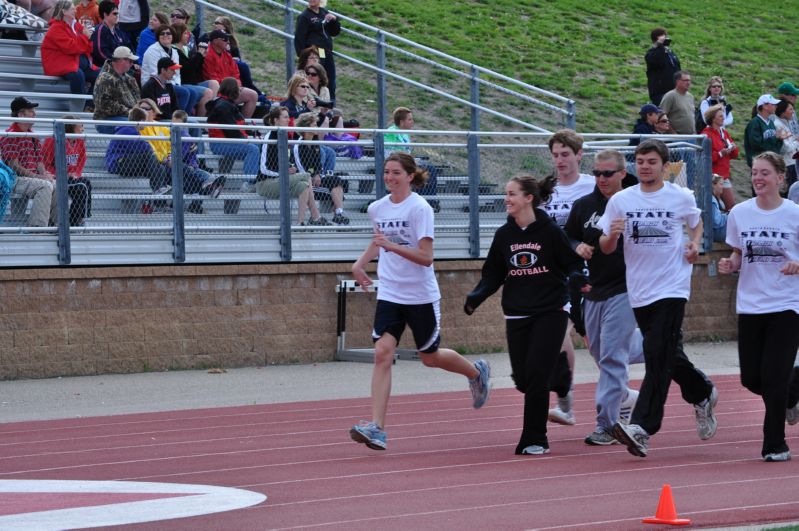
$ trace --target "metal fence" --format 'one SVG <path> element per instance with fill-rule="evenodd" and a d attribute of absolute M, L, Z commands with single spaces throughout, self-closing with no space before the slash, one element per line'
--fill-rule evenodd
<path fill-rule="evenodd" d="M 391 149 L 408 149 L 430 172 L 434 182 L 420 191 L 436 210 L 437 258 L 473 258 L 484 256 L 495 229 L 505 221 L 503 186 L 512 175 L 529 174 L 541 177 L 553 171 L 545 134 L 454 131 L 407 131 L 413 136 L 410 145 L 384 142 L 384 135 L 397 132 L 377 129 L 331 129 L 324 132 L 354 133 L 361 138 L 354 142 L 299 139 L 302 133 L 320 133 L 316 128 L 272 128 L 245 126 L 252 138 L 242 140 L 210 138 L 205 134 L 206 124 L 124 123 L 139 134 L 65 133 L 66 127 L 79 121 L 37 119 L 32 133 L 0 133 L 0 145 L 12 138 L 31 137 L 42 142 L 44 163 L 55 175 L 53 226 L 30 227 L 40 206 L 29 190 L 18 187 L 9 194 L 10 201 L 0 228 L 0 266 L 77 264 L 246 262 L 329 261 L 355 259 L 371 239 L 372 229 L 365 207 L 386 192 L 382 177 L 383 160 Z M 685 184 L 693 188 L 706 215 L 706 245 L 710 245 L 710 193 L 711 161 L 705 137 L 660 137 L 671 142 L 672 159 L 683 164 Z M 611 146 L 629 154 L 628 135 L 586 135 L 582 169 L 589 174 L 594 152 Z M 273 179 L 258 178 L 262 152 L 270 145 L 277 145 L 278 169 Z M 75 168 L 82 147 L 86 161 L 78 175 Z M 300 180 L 292 167 L 306 170 L 308 176 Z M 314 222 L 317 209 L 326 222 Z M 313 192 L 304 192 L 314 175 Z M 91 132 L 95 122 L 80 122 Z M 242 127 L 213 125 L 217 129 Z M 343 207 L 343 213 L 337 216 L 336 207 Z M 324 159 L 323 150 L 334 155 Z"/>

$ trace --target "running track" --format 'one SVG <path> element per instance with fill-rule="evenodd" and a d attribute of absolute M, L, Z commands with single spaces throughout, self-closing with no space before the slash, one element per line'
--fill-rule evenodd
<path fill-rule="evenodd" d="M 662 431 L 651 440 L 649 458 L 634 458 L 622 446 L 588 447 L 581 439 L 593 429 L 593 383 L 575 387 L 576 427 L 550 425 L 551 455 L 523 458 L 512 454 L 521 427 L 522 395 L 511 389 L 497 389 L 484 409 L 473 411 L 467 391 L 393 397 L 389 410 L 389 451 L 377 452 L 348 440 L 348 427 L 358 419 L 369 417 L 369 400 L 354 399 L 6 424 L 0 425 L 0 480 L 21 479 L 142 481 L 235 487 L 265 494 L 269 499 L 249 508 L 215 514 L 118 527 L 126 529 L 247 530 L 300 528 L 408 530 L 413 529 L 658 529 L 640 523 L 640 518 L 654 514 L 663 483 L 671 484 L 679 516 L 693 519 L 694 528 L 799 520 L 799 462 L 765 464 L 759 460 L 763 403 L 741 387 L 736 376 L 714 377 L 721 396 L 716 412 L 720 428 L 715 438 L 701 443 L 696 434 L 692 408 L 680 400 L 676 386 L 672 387 Z M 797 427 L 788 429 L 789 443 L 798 451 Z M 16 513 L 33 509 L 19 505 Z"/>

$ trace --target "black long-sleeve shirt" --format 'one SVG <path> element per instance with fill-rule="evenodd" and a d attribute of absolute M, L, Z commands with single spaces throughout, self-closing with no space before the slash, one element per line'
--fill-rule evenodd
<path fill-rule="evenodd" d="M 563 308 L 569 301 L 567 279 L 571 274 L 581 272 L 584 262 L 573 250 L 564 232 L 555 225 L 543 209 L 535 209 L 536 221 L 523 230 L 512 217 L 497 230 L 483 267 L 481 280 L 467 297 L 467 304 L 474 309 L 503 285 L 502 306 L 505 316 L 534 316 Z"/>
<path fill-rule="evenodd" d="M 329 52 L 333 47 L 332 37 L 337 36 L 341 30 L 341 26 L 338 18 L 329 22 L 323 24 L 325 16 L 329 11 L 320 7 L 318 14 L 313 12 L 310 8 L 307 8 L 297 17 L 296 24 L 294 44 L 296 53 L 299 56 L 302 50 L 312 45 L 322 48 Z"/>

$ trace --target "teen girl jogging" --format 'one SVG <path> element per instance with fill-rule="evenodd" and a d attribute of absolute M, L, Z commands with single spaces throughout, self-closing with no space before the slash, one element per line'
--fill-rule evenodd
<path fill-rule="evenodd" d="M 755 197 L 735 206 L 728 216 L 726 242 L 734 249 L 730 257 L 719 260 L 719 273 L 728 274 L 740 271 L 737 289 L 738 347 L 742 384 L 753 393 L 761 396 L 765 406 L 761 455 L 766 462 L 791 460 L 791 455 L 785 440 L 785 421 L 789 379 L 799 343 L 799 237 L 799 205 L 779 197 L 780 189 L 784 184 L 786 168 L 783 158 L 774 152 L 766 152 L 754 157 L 751 176 Z"/>
<path fill-rule="evenodd" d="M 550 176 L 540 183 L 530 176 L 512 177 L 505 188 L 505 204 L 509 219 L 496 233 L 483 267 L 481 281 L 467 297 L 464 309 L 470 316 L 478 306 L 504 284 L 502 306 L 506 319 L 506 331 L 513 378 L 516 388 L 525 395 L 523 429 L 515 454 L 539 455 L 549 453 L 547 434 L 550 380 L 559 355 L 569 316 L 567 307 L 569 299 L 568 280 L 575 286 L 587 290 L 587 278 L 582 274 L 583 260 L 573 251 L 565 234 L 539 206 L 548 202 L 556 183 L 555 176 Z"/>
<path fill-rule="evenodd" d="M 469 379 L 474 408 L 481 408 L 488 399 L 490 368 L 486 361 L 480 360 L 473 364 L 453 350 L 440 348 L 440 294 L 433 267 L 433 249 L 434 227 L 433 211 L 429 204 L 410 188 L 423 186 L 427 179 L 427 172 L 418 168 L 413 158 L 406 153 L 394 152 L 386 160 L 384 167 L 384 181 L 390 194 L 370 204 L 368 211 L 375 230 L 375 235 L 372 242 L 352 267 L 353 278 L 365 289 L 373 283 L 364 268 L 372 260 L 379 257 L 377 271 L 380 282 L 372 336 L 375 343 L 375 356 L 371 387 L 373 419 L 369 422 L 362 422 L 349 430 L 353 440 L 375 450 L 386 450 L 385 420 L 391 388 L 391 371 L 396 348 L 406 325 L 410 328 L 421 360 L 425 366 L 439 368 L 464 375 Z"/>

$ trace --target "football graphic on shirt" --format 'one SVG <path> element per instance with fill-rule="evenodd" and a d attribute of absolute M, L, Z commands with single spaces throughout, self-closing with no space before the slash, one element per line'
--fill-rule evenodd
<path fill-rule="evenodd" d="M 516 267 L 523 268 L 528 268 L 532 266 L 537 260 L 537 256 L 529 251 L 525 251 L 523 252 L 519 252 L 511 256 L 510 260 L 511 264 Z"/>

